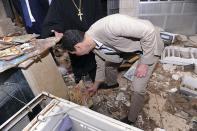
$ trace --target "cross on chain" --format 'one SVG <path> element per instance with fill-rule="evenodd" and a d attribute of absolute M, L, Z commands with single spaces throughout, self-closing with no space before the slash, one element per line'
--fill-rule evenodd
<path fill-rule="evenodd" d="M 82 18 L 83 14 L 79 8 L 78 13 L 78 15 L 80 19 L 81 22 L 82 20 Z"/>

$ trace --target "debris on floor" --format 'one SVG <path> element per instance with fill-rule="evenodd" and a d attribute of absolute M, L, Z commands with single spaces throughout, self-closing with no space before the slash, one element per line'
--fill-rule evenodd
<path fill-rule="evenodd" d="M 69 97 L 70 101 L 71 101 L 80 105 L 87 106 L 87 107 L 91 107 L 93 106 L 93 102 L 91 97 L 89 93 L 87 92 L 86 87 L 83 81 L 82 80 L 74 87 L 69 89 Z"/>
<path fill-rule="evenodd" d="M 148 85 L 147 89 L 147 93 L 145 103 L 146 103 L 134 126 L 147 131 L 193 131 L 197 130 L 197 97 L 195 94 L 197 91 L 196 87 L 196 83 L 197 75 L 195 74 L 196 66 L 195 64 L 197 59 L 196 55 L 195 48 L 173 47 L 169 46 L 163 56 L 163 61 L 159 62 L 156 66 Z M 125 65 L 119 71 L 118 79 L 119 87 L 111 89 L 99 89 L 95 95 L 91 97 L 92 104 L 91 109 L 105 115 L 113 118 L 119 120 L 126 117 L 128 113 L 130 105 L 130 101 L 132 96 L 132 81 L 124 77 L 132 74 L 132 69 L 129 74 L 129 67 L 133 68 L 131 65 L 136 65 L 132 63 L 124 63 Z M 82 96 L 77 96 L 79 89 L 75 88 L 76 86 L 73 74 L 68 73 L 64 77 L 67 87 L 73 90 L 70 97 L 76 97 L 83 101 Z M 177 61 L 166 59 L 168 55 L 166 54 L 172 55 L 172 57 L 180 57 L 180 61 Z M 182 43 L 188 40 L 183 36 L 181 36 Z M 190 61 L 186 60 L 188 52 Z M 181 52 L 178 53 L 176 49 L 181 49 Z M 130 67 L 126 65 L 130 64 Z M 186 55 L 184 54 L 186 51 Z M 180 53 L 180 55 L 176 54 Z M 71 101 L 75 101 L 71 99 Z M 168 49 L 170 52 L 169 54 Z M 76 103 L 80 104 L 79 102 Z"/>

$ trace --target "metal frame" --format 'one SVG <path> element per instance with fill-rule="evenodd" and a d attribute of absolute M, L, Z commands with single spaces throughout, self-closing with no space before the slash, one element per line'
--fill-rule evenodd
<path fill-rule="evenodd" d="M 52 99 L 56 97 L 52 96 L 49 94 L 45 92 L 43 92 L 43 93 L 39 95 L 32 100 L 25 106 L 14 115 L 5 122 L 0 126 L 0 130 L 7 131 L 9 130 L 19 121 L 30 112 L 31 112 L 34 107 L 43 101 L 47 99 Z"/>
<path fill-rule="evenodd" d="M 101 114 L 91 110 L 86 107 L 78 105 L 74 103 L 64 99 L 59 98 L 45 92 L 44 92 L 35 98 L 29 103 L 19 111 L 2 125 L 0 126 L 0 130 L 4 131 L 13 130 L 15 129 L 20 122 L 20 120 L 27 115 L 28 112 L 37 105 L 47 99 L 46 104 L 47 104 L 45 108 L 40 112 L 38 116 L 33 119 L 28 125 L 23 125 L 26 127 L 20 127 L 21 130 L 23 128 L 24 131 L 28 131 L 31 129 L 37 129 L 45 130 L 54 129 L 53 125 L 56 124 L 60 122 L 59 119 L 61 119 L 65 116 L 62 114 L 69 114 L 69 116 L 72 120 L 76 121 L 79 125 L 77 127 L 75 126 L 77 130 L 81 130 L 81 128 L 91 130 L 91 129 L 100 130 L 106 130 L 110 129 L 118 131 L 142 131 L 141 129 L 131 126 L 104 115 Z M 48 118 L 43 121 L 41 120 L 44 118 Z M 60 108 L 62 112 L 57 112 L 59 111 Z M 40 119 L 39 116 L 43 116 Z"/>

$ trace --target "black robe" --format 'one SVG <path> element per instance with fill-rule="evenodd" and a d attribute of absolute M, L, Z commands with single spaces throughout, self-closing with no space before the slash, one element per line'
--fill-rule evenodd
<path fill-rule="evenodd" d="M 47 15 L 44 22 L 42 30 L 41 37 L 44 38 L 54 35 L 51 31 L 51 30 L 55 30 L 62 33 L 69 29 L 75 29 L 80 30 L 85 32 L 93 23 L 102 17 L 103 17 L 103 12 L 100 0 L 82 0 L 82 11 L 83 15 L 82 17 L 82 21 L 80 21 L 78 14 L 78 12 L 72 1 L 72 0 L 53 0 L 51 4 Z M 94 55 L 95 54 L 91 53 L 90 54 L 78 57 L 79 56 L 74 55 L 70 55 L 72 67 L 73 67 L 73 71 L 76 77 L 76 73 L 85 73 L 90 71 L 94 69 L 96 69 L 96 64 L 95 60 Z M 75 1 L 77 6 L 79 6 L 79 0 L 74 0 Z"/>

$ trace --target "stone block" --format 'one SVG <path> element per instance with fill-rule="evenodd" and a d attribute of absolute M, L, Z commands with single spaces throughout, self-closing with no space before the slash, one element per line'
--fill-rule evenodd
<path fill-rule="evenodd" d="M 190 88 L 182 87 L 181 85 L 180 90 L 180 92 L 183 94 L 195 97 L 197 97 L 197 91 L 189 89 Z"/>
<path fill-rule="evenodd" d="M 193 64 L 197 65 L 197 49 L 195 48 L 187 48 L 176 46 L 167 46 L 164 50 L 162 55 L 161 58 L 161 63 L 173 64 L 178 65 L 186 65 Z"/>

